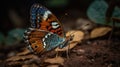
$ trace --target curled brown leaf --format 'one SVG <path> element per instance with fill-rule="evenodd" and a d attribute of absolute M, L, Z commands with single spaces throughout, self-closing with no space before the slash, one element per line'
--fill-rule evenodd
<path fill-rule="evenodd" d="M 90 34 L 90 38 L 95 38 L 106 35 L 108 32 L 112 30 L 112 28 L 108 27 L 98 27 L 100 28 L 96 28 L 92 30 Z"/>
<path fill-rule="evenodd" d="M 84 37 L 84 32 L 80 31 L 76 30 L 78 31 L 74 30 L 72 31 L 70 31 L 66 33 L 66 38 L 68 35 L 68 37 L 73 35 L 73 38 L 71 42 L 70 40 L 70 44 L 69 44 L 65 47 L 61 49 L 60 48 L 56 48 L 55 51 L 65 51 L 69 49 L 71 49 L 77 45 L 77 44 L 81 42 Z"/>
<path fill-rule="evenodd" d="M 64 61 L 65 60 L 61 57 L 57 57 L 53 58 L 49 58 L 44 60 L 44 62 L 51 63 L 51 64 L 55 64 L 55 63 L 63 65 Z"/>

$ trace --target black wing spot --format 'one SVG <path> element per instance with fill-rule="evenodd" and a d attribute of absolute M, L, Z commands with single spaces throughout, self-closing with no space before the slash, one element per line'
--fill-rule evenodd
<path fill-rule="evenodd" d="M 39 47 L 37 46 L 36 44 L 35 48 Z"/>

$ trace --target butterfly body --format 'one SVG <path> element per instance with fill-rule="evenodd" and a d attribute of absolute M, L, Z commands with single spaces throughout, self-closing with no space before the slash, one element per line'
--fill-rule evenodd
<path fill-rule="evenodd" d="M 30 14 L 31 28 L 28 28 L 25 32 L 24 37 L 25 41 L 28 45 L 30 50 L 36 53 L 43 53 L 51 50 L 57 47 L 63 48 L 66 44 L 65 41 L 66 43 L 66 37 L 65 37 L 63 29 L 61 24 L 58 20 L 55 15 L 53 15 L 51 11 L 50 11 L 46 8 L 42 6 L 39 4 L 35 4 L 31 7 Z"/>

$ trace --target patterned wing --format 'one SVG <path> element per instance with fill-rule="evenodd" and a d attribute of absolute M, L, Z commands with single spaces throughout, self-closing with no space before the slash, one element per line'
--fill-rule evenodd
<path fill-rule="evenodd" d="M 42 30 L 38 29 L 30 28 L 27 30 L 26 31 L 24 37 L 25 38 L 25 42 L 28 43 L 29 47 L 30 50 L 36 53 L 39 53 L 40 54 L 44 52 L 49 51 L 53 49 L 62 44 L 65 40 L 65 39 L 61 37 L 56 34 Z"/>
<path fill-rule="evenodd" d="M 39 4 L 33 4 L 31 8 L 30 13 L 31 17 L 30 18 L 31 22 L 31 26 L 34 28 L 35 28 L 48 31 L 52 32 L 59 35 L 59 36 L 64 37 L 64 35 L 63 28 L 61 24 L 58 20 L 55 15 L 53 15 L 51 11 L 50 11 L 46 8 L 42 6 Z"/>

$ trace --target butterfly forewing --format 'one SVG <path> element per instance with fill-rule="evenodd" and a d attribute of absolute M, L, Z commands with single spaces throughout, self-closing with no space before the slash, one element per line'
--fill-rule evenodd
<path fill-rule="evenodd" d="M 43 6 L 42 6 L 39 4 L 33 4 L 30 11 L 30 15 L 31 27 L 43 30 L 49 31 L 59 35 L 59 36 L 64 37 L 65 37 L 62 25 L 61 24 L 58 20 L 54 14 L 53 16 L 53 13 L 49 10 Z"/>

